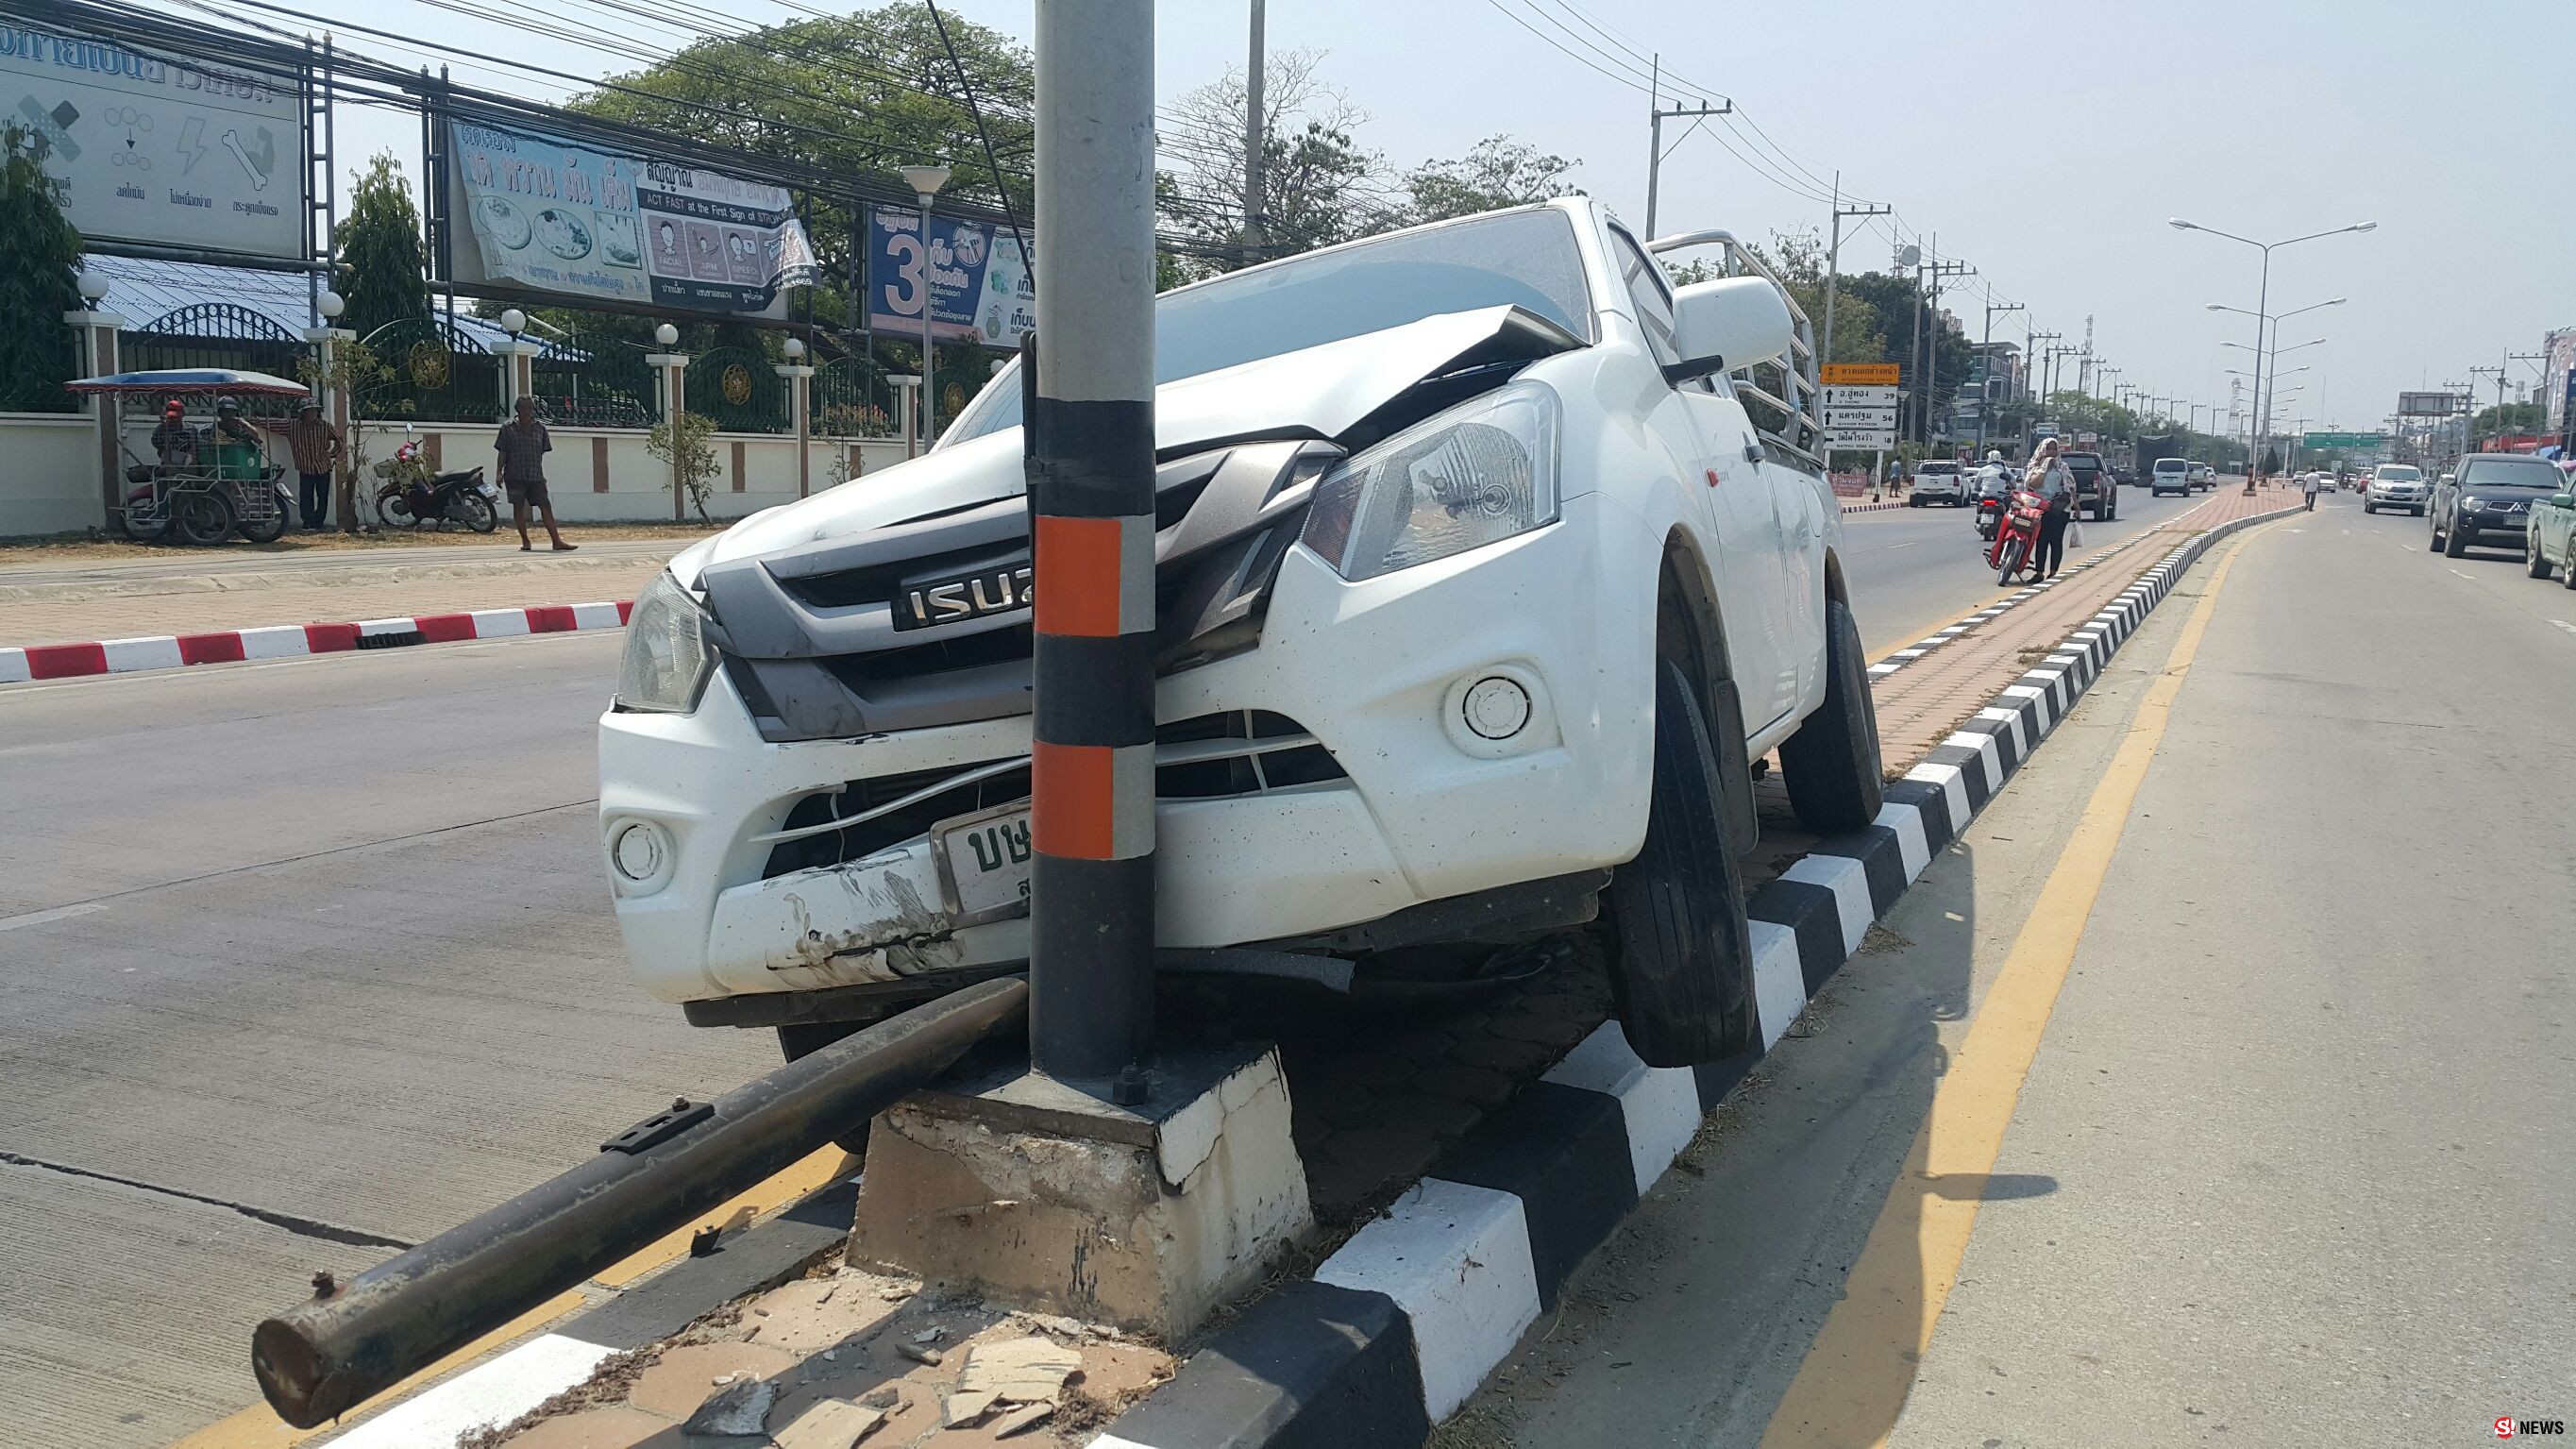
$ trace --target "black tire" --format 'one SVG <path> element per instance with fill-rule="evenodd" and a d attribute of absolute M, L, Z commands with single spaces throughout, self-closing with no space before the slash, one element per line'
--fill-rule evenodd
<path fill-rule="evenodd" d="M 2377 505 L 2365 501 L 2364 510 L 2366 514 L 2375 514 L 2377 511 Z"/>
<path fill-rule="evenodd" d="M 2442 535 L 2437 522 L 2435 521 L 2428 536 L 2428 551 L 2441 552 L 2443 545 Z"/>
<path fill-rule="evenodd" d="M 784 1059 L 792 1062 L 845 1038 L 874 1023 L 867 1020 L 782 1025 L 775 1028 Z M 863 1120 L 854 1131 L 834 1137 L 835 1144 L 852 1155 L 865 1156 L 871 1123 Z"/>
<path fill-rule="evenodd" d="M 286 507 L 280 505 L 271 507 L 270 516 L 261 521 L 241 520 L 239 530 L 244 539 L 255 544 L 266 544 L 275 542 L 283 536 L 289 525 L 289 514 Z"/>
<path fill-rule="evenodd" d="M 413 528 L 419 526 L 419 520 L 412 512 L 399 487 L 389 486 L 376 495 L 375 508 L 381 526 L 389 528 Z"/>
<path fill-rule="evenodd" d="M 134 542 L 153 542 L 164 538 L 170 530 L 171 518 L 166 508 L 144 520 L 136 519 L 130 506 L 119 510 L 118 527 L 125 537 Z"/>
<path fill-rule="evenodd" d="M 1802 824 L 1821 834 L 1838 834 L 1867 827 L 1877 817 L 1882 801 L 1882 765 L 1879 739 L 1861 639 L 1849 607 L 1839 600 L 1827 601 L 1826 693 L 1822 704 L 1778 750 L 1792 807 Z"/>
<path fill-rule="evenodd" d="M 2410 516 L 2417 517 L 2425 517 L 2425 510 L 2423 507 L 2419 506 L 2410 510 Z"/>
<path fill-rule="evenodd" d="M 1610 953 L 1608 974 L 1623 1033 L 1640 1058 L 1652 1067 L 1679 1067 L 1717 1061 L 1749 1049 L 1758 1042 L 1749 937 L 1741 876 L 1725 827 L 1726 797 L 1720 768 L 1745 769 L 1740 761 L 1719 761 L 1696 693 L 1680 663 L 1658 654 L 1654 730 L 1654 780 L 1644 845 L 1637 856 L 1616 871 L 1608 892 L 1617 948 Z"/>
<path fill-rule="evenodd" d="M 1999 585 L 2009 585 L 2021 568 L 2027 547 L 2026 539 L 2016 538 L 2005 543 L 2001 554 L 1997 577 Z"/>
<path fill-rule="evenodd" d="M 198 546 L 209 546 L 221 543 L 232 534 L 237 524 L 236 512 L 230 500 L 220 491 L 188 491 L 172 495 L 170 502 L 172 535 L 181 543 Z"/>
<path fill-rule="evenodd" d="M 2543 580 L 2549 579 L 2553 569 L 2541 548 L 2536 527 L 2526 526 L 2526 572 L 2528 577 Z"/>
<path fill-rule="evenodd" d="M 2467 547 L 2467 541 L 2455 516 L 2452 527 L 2444 536 L 2443 553 L 2446 558 L 2459 558 L 2464 555 Z"/>
<path fill-rule="evenodd" d="M 481 534 L 490 534 L 495 530 L 497 523 L 497 512 L 490 500 L 477 493 L 460 494 L 450 511 L 474 531 Z"/>
<path fill-rule="evenodd" d="M 2576 533 L 2572 533 L 2563 553 L 2560 570 L 2563 587 L 2570 591 L 2576 591 Z"/>

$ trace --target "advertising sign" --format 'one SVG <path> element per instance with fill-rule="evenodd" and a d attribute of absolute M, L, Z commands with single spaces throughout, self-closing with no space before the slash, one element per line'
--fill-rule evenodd
<path fill-rule="evenodd" d="M 2407 391 L 2400 394 L 2398 413 L 2403 416 L 2448 417 L 2467 410 L 2465 399 L 2458 395 L 2446 392 L 2423 392 Z"/>
<path fill-rule="evenodd" d="M 2303 434 L 2301 446 L 2313 449 L 2362 449 L 2382 447 L 2387 441 L 2386 434 L 2378 432 L 2334 432 L 2313 431 Z"/>
<path fill-rule="evenodd" d="M 66 217 L 85 239 L 299 259 L 308 254 L 303 81 L 158 58 L 92 39 L 0 24 L 0 125 L 14 126 L 31 136 Z"/>
<path fill-rule="evenodd" d="M 1897 386 L 1901 381 L 1901 365 L 1896 363 L 1826 363 L 1820 367 L 1820 381 L 1826 384 L 1869 386 Z"/>
<path fill-rule="evenodd" d="M 1033 274 L 1009 229 L 933 215 L 925 247 L 919 211 L 873 207 L 868 230 L 869 326 L 903 336 L 920 335 L 926 270 L 934 333 L 944 339 L 975 341 L 998 348 L 1015 348 L 1036 322 Z"/>
<path fill-rule="evenodd" d="M 784 187 L 540 135 L 492 128 L 458 120 L 450 123 L 453 212 L 468 219 L 472 243 L 457 246 L 453 260 L 457 282 L 526 289 L 559 297 L 783 320 L 786 288 L 814 284 L 819 268 Z"/>
<path fill-rule="evenodd" d="M 2547 431 L 2563 433 L 2568 429 L 2571 419 L 2569 398 L 2576 395 L 2576 328 L 2555 329 L 2545 335 L 2543 346 L 2544 391 Z"/>

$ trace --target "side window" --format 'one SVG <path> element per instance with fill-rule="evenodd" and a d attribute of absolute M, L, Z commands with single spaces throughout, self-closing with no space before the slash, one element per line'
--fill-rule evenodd
<path fill-rule="evenodd" d="M 1675 343 L 1675 312 L 1672 294 L 1662 274 L 1628 232 L 1615 226 L 1610 229 L 1614 255 L 1652 350 L 1661 362 L 1669 364 L 1680 360 Z"/>

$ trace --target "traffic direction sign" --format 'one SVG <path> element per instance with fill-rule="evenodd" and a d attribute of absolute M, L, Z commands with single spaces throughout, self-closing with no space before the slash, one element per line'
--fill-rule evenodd
<path fill-rule="evenodd" d="M 1895 386 L 1901 382 L 1901 367 L 1895 363 L 1825 363 L 1820 369 L 1822 383 L 1869 386 Z"/>
<path fill-rule="evenodd" d="M 2331 449 L 2338 448 L 2370 448 L 2385 445 L 2387 434 L 2379 432 L 2309 432 L 2303 435 L 2302 446 L 2309 448 Z"/>
<path fill-rule="evenodd" d="M 1829 404 L 1823 411 L 1824 424 L 1829 431 L 1840 433 L 1849 430 L 1894 430 L 1897 424 L 1897 410 L 1892 407 L 1837 407 Z"/>
<path fill-rule="evenodd" d="M 1897 405 L 1900 390 L 1894 387 L 1874 386 L 1828 385 L 1824 388 L 1826 406 L 1883 407 L 1892 408 Z"/>
<path fill-rule="evenodd" d="M 1875 430 L 1834 428 L 1829 424 L 1829 448 L 1834 450 L 1853 451 L 1884 451 L 1896 448 L 1896 436 L 1893 428 Z"/>

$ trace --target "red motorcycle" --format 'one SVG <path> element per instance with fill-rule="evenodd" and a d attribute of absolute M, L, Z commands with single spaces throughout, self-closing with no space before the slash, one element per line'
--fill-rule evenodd
<path fill-rule="evenodd" d="M 1996 568 L 1998 583 L 2008 585 L 2031 562 L 2048 504 L 2043 496 L 2027 489 L 2016 489 L 2005 504 L 1988 555 L 1988 564 Z"/>

